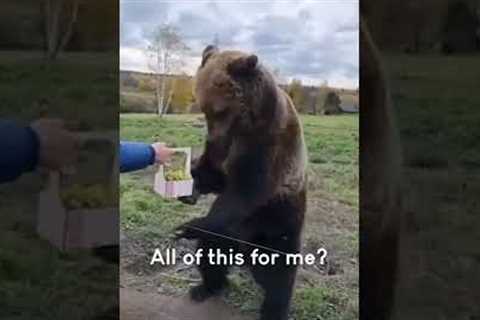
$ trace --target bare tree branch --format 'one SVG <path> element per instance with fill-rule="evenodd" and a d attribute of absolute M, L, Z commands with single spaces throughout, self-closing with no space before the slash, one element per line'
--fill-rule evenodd
<path fill-rule="evenodd" d="M 72 9 L 71 18 L 68 24 L 67 30 L 66 31 L 61 41 L 58 51 L 61 52 L 64 50 L 70 39 L 72 35 L 74 28 L 74 26 L 77 21 L 79 4 L 79 0 L 73 0 L 72 5 Z"/>
<path fill-rule="evenodd" d="M 74 30 L 74 26 L 77 20 L 79 4 L 79 0 L 44 0 L 45 16 L 45 23 L 46 55 L 49 60 L 54 60 L 58 55 L 58 54 L 64 50 L 68 43 Z M 61 16 L 64 10 L 71 9 L 66 26 L 65 31 L 62 32 Z"/>
<path fill-rule="evenodd" d="M 161 116 L 167 112 L 169 104 L 171 100 L 171 96 L 174 85 L 170 86 L 170 93 L 166 93 L 167 87 L 168 75 L 178 72 L 184 64 L 185 52 L 189 50 L 188 46 L 184 43 L 177 28 L 169 24 L 164 24 L 157 27 L 147 34 L 148 44 L 146 51 L 146 55 L 149 60 L 148 66 L 156 75 L 156 82 L 155 91 L 157 103 L 157 113 Z"/>

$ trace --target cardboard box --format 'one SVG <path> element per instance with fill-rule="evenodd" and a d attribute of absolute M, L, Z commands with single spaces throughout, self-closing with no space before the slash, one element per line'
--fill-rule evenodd
<path fill-rule="evenodd" d="M 155 192 L 167 198 L 175 198 L 185 196 L 190 196 L 193 191 L 193 179 L 170 181 L 165 180 L 164 167 L 163 165 L 160 165 L 158 171 L 155 176 L 154 187 Z M 175 151 L 178 152 L 183 152 L 186 154 L 185 167 L 185 175 L 190 177 L 191 150 L 191 148 L 176 148 Z"/>
<path fill-rule="evenodd" d="M 56 247 L 63 250 L 98 247 L 108 245 L 119 245 L 119 222 L 120 218 L 118 207 L 113 204 L 106 208 L 90 208 L 70 209 L 65 206 L 61 197 L 61 189 L 75 184 L 88 185 L 103 184 L 108 192 L 114 192 L 118 182 L 118 151 L 117 146 L 118 142 L 115 134 L 88 132 L 80 135 L 82 144 L 78 162 L 73 170 L 66 170 L 49 172 L 46 187 L 38 194 L 37 231 L 38 235 L 47 240 Z M 116 196 L 108 193 L 110 201 L 115 202 Z"/>
<path fill-rule="evenodd" d="M 61 199 L 60 194 L 59 185 L 60 173 L 56 172 L 51 172 L 46 190 L 40 191 L 38 202 L 37 233 L 43 238 L 46 239 L 56 247 L 62 250 L 67 250 L 79 248 L 91 248 L 109 245 L 117 245 L 119 242 L 119 215 L 118 208 L 84 209 L 75 209 L 71 210 L 65 207 Z"/>

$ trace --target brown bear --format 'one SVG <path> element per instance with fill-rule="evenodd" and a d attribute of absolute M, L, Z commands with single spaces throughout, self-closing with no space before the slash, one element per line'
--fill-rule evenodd
<path fill-rule="evenodd" d="M 195 92 L 196 100 L 206 118 L 208 132 L 203 153 L 195 163 L 192 170 L 196 192 L 203 194 L 214 192 L 217 196 L 207 215 L 193 220 L 179 227 L 177 231 L 177 238 L 198 239 L 198 247 L 206 252 L 210 249 L 220 249 L 223 253 L 241 252 L 257 283 L 264 289 L 265 295 L 261 311 L 261 320 L 287 320 L 296 274 L 296 266 L 286 265 L 286 253 L 298 253 L 301 246 L 301 234 L 306 206 L 306 170 L 307 156 L 302 127 L 291 99 L 277 84 L 269 71 L 258 62 L 258 56 L 237 51 L 219 51 L 215 46 L 209 46 L 204 50 L 201 65 L 197 71 Z M 200 301 L 217 294 L 226 286 L 229 266 L 211 264 L 205 257 L 198 266 L 204 283 L 190 290 L 192 299 Z M 249 258 L 253 249 L 260 249 L 259 253 L 277 253 L 281 256 L 274 265 L 252 265 Z"/>

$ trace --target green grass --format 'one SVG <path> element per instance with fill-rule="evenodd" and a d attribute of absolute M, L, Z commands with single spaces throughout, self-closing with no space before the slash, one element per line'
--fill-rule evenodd
<path fill-rule="evenodd" d="M 308 196 L 312 201 L 312 206 L 309 210 L 310 215 L 320 214 L 315 206 L 315 201 L 325 199 L 342 202 L 348 207 L 356 208 L 358 204 L 358 116 L 353 115 L 331 116 L 302 116 L 301 117 L 310 158 Z M 159 197 L 152 191 L 154 168 L 137 172 L 122 174 L 120 178 L 121 227 L 129 236 L 148 245 L 152 243 L 158 244 L 167 241 L 174 228 L 192 217 L 204 214 L 212 200 L 207 200 L 194 207 L 181 204 L 175 200 L 170 200 Z M 358 319 L 358 271 L 353 267 L 348 276 L 342 274 L 338 279 L 309 276 L 298 284 L 294 299 L 293 317 L 297 320 L 329 319 Z M 180 147 L 190 146 L 196 150 L 201 149 L 205 138 L 205 129 L 202 115 L 167 115 L 162 119 L 155 115 L 139 114 L 121 114 L 120 139 L 150 142 L 161 141 L 173 146 Z M 311 217 L 312 222 L 307 229 L 306 241 L 313 247 L 330 240 L 332 249 L 344 268 L 344 260 L 349 261 L 357 256 L 358 246 L 358 232 L 343 231 L 343 227 L 353 229 L 358 228 L 358 217 L 346 217 L 355 225 L 333 226 L 334 222 L 327 219 L 336 219 L 344 215 L 351 215 L 355 213 L 338 211 L 336 217 L 326 218 L 325 228 L 331 231 L 320 234 L 320 229 L 316 227 L 315 216 Z M 226 296 L 227 302 L 245 312 L 253 312 L 258 310 L 260 305 L 260 292 L 250 277 L 242 272 L 234 272 L 231 278 L 232 285 Z M 180 284 L 173 284 L 180 292 L 184 293 L 189 284 L 184 282 Z"/>
<path fill-rule="evenodd" d="M 0 318 L 16 320 L 37 319 L 88 319 L 114 305 L 118 283 L 118 267 L 103 262 L 92 256 L 90 252 L 81 250 L 67 253 L 62 253 L 36 235 L 37 194 L 44 187 L 44 180 L 40 175 L 33 173 L 24 175 L 18 182 L 0 185 Z M 26 124 L 41 116 L 62 118 L 75 125 L 79 129 L 105 129 L 110 130 L 116 128 L 117 99 L 118 95 L 115 74 L 117 66 L 109 54 L 66 54 L 54 63 L 46 65 L 41 52 L 16 52 L 0 51 L 0 118 L 15 119 Z"/>
<path fill-rule="evenodd" d="M 348 203 L 354 205 L 358 205 L 358 116 L 348 115 L 324 117 L 304 115 L 302 119 L 309 157 L 310 167 L 309 173 L 313 176 L 312 180 L 318 180 L 316 176 L 321 174 L 323 190 Z M 175 147 L 189 146 L 200 149 L 204 140 L 205 129 L 199 126 L 192 126 L 192 124 L 203 124 L 203 115 L 169 115 L 163 120 L 156 116 L 145 114 L 122 114 L 121 119 L 120 135 L 121 139 L 149 142 L 161 141 Z"/>
<path fill-rule="evenodd" d="M 294 297 L 294 313 L 298 319 L 342 319 L 341 314 L 341 310 L 338 310 L 338 306 L 342 303 L 340 294 L 334 290 L 323 287 L 306 287 L 297 291 Z M 351 318 L 349 319 L 355 319 L 354 315 L 350 314 Z"/>
<path fill-rule="evenodd" d="M 473 278 L 478 278 L 479 263 L 478 256 L 478 195 L 480 191 L 480 151 L 478 142 L 480 138 L 480 121 L 478 85 L 480 81 L 480 55 L 455 55 L 447 56 L 428 54 L 411 55 L 397 54 L 386 54 L 385 58 L 404 155 L 403 186 L 404 217 L 402 223 L 402 240 L 399 282 L 397 292 L 396 319 L 455 318 L 465 318 L 478 313 L 478 309 L 467 297 L 473 296 L 478 288 Z M 432 305 L 438 306 L 432 314 Z"/>
<path fill-rule="evenodd" d="M 157 194 L 152 192 L 152 185 L 134 179 L 127 176 L 121 178 L 120 196 L 121 196 L 120 208 L 122 213 L 122 225 L 124 229 L 142 233 L 151 231 L 151 226 L 155 226 L 155 232 L 150 236 L 159 235 L 164 235 L 171 232 L 178 224 L 178 221 L 188 218 L 187 212 L 190 207 L 177 201 L 160 200 Z"/>
<path fill-rule="evenodd" d="M 203 125 L 203 115 L 167 115 L 162 119 L 155 115 L 149 114 L 122 114 L 120 117 L 121 122 L 120 131 L 120 138 L 123 139 L 147 142 L 152 142 L 161 141 L 175 147 L 185 146 L 200 147 L 204 139 L 205 130 L 200 127 L 191 126 L 194 122 Z"/>
<path fill-rule="evenodd" d="M 358 206 L 358 139 L 359 135 L 358 116 L 354 115 L 342 115 L 340 116 L 327 116 L 323 117 L 315 116 L 302 116 L 305 137 L 309 154 L 310 168 L 309 173 L 314 181 L 321 180 L 324 185 L 322 189 L 331 194 L 336 198 L 354 206 Z"/>
<path fill-rule="evenodd" d="M 0 90 L 2 94 L 0 98 L 0 116 L 26 121 L 42 116 L 56 117 L 77 122 L 86 129 L 92 128 L 113 129 L 117 127 L 116 115 L 118 111 L 118 88 L 116 82 L 116 64 L 111 59 L 112 54 L 67 54 L 54 63 L 46 64 L 42 57 L 42 52 L 18 52 L 0 51 Z"/>
<path fill-rule="evenodd" d="M 477 147 L 480 136 L 480 114 L 477 110 L 480 103 L 480 97 L 478 91 L 480 60 L 478 55 L 443 56 L 437 55 L 387 55 L 386 60 L 391 83 L 394 103 L 397 109 L 396 115 L 405 151 L 406 164 L 413 167 L 423 167 L 442 168 L 449 167 L 462 168 L 480 164 L 480 152 Z"/>
<path fill-rule="evenodd" d="M 32 185 L 33 176 L 25 176 L 17 184 L 0 188 L 0 201 L 2 218 L 0 224 L 0 280 L 2 284 L 0 288 L 0 318 L 13 319 L 82 319 L 93 316 L 106 309 L 114 303 L 114 298 L 112 294 L 117 287 L 117 281 L 118 267 L 109 265 L 90 255 L 89 251 L 74 251 L 63 254 L 37 235 L 35 230 L 36 198 L 35 193 L 39 191 L 38 186 Z M 26 185 L 31 190 L 24 190 Z"/>

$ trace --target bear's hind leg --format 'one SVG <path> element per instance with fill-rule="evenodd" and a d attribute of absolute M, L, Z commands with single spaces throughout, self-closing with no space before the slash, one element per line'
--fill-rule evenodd
<path fill-rule="evenodd" d="M 252 273 L 257 283 L 264 289 L 265 295 L 261 310 L 261 316 L 260 320 L 287 320 L 296 276 L 296 266 L 281 266 L 252 266 Z"/>
<path fill-rule="evenodd" d="M 220 249 L 222 253 L 228 253 L 228 245 L 221 244 L 221 240 L 210 239 L 200 239 L 198 245 L 198 249 L 203 249 L 203 256 L 200 260 L 200 264 L 197 266 L 202 278 L 202 283 L 194 287 L 190 291 L 190 296 L 193 301 L 202 302 L 209 298 L 219 294 L 227 287 L 228 283 L 227 277 L 229 269 L 229 265 L 215 265 L 209 263 L 207 255 L 209 249 Z"/>

